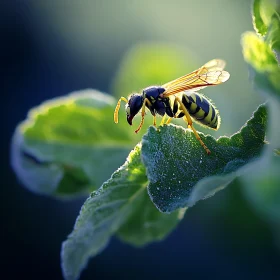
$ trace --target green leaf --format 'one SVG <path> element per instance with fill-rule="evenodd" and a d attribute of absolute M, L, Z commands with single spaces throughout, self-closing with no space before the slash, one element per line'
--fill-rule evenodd
<path fill-rule="evenodd" d="M 67 240 L 63 243 L 61 256 L 62 260 L 62 267 L 65 280 L 77 279 L 82 270 L 86 265 L 89 258 L 94 256 L 102 251 L 108 243 L 111 236 L 117 232 L 118 236 L 123 240 L 137 246 L 146 244 L 146 243 L 162 239 L 173 229 L 183 216 L 182 211 L 178 211 L 168 215 L 159 212 L 149 199 L 146 187 L 148 183 L 143 164 L 140 156 L 141 146 L 137 145 L 135 149 L 131 152 L 123 166 L 116 171 L 108 181 L 103 184 L 101 188 L 91 194 L 84 204 L 76 221 L 73 232 L 69 236 Z"/>
<path fill-rule="evenodd" d="M 279 81 L 280 73 L 279 57 L 280 47 L 280 19 L 279 14 L 280 8 L 280 4 L 269 2 L 269 7 L 266 13 L 268 29 L 266 37 L 262 38 L 251 32 L 247 32 L 243 34 L 242 39 L 243 53 L 245 61 L 249 64 L 249 69 L 250 77 L 257 91 L 259 92 L 268 100 L 270 119 L 268 127 L 268 137 L 270 144 L 270 151 L 279 148 L 279 139 L 280 131 L 278 123 L 280 115 L 279 113 L 280 91 L 280 85 Z"/>
<path fill-rule="evenodd" d="M 252 11 L 253 19 L 253 23 L 255 31 L 259 34 L 263 36 L 265 35 L 267 31 L 267 27 L 261 15 L 261 10 L 260 12 L 262 0 L 254 0 L 253 3 Z"/>
<path fill-rule="evenodd" d="M 266 35 L 269 26 L 271 22 L 271 19 L 275 12 L 279 11 L 280 6 L 278 0 L 254 0 L 253 3 L 252 10 L 253 22 L 254 28 L 257 33 L 262 36 Z"/>
<path fill-rule="evenodd" d="M 275 243 L 280 241 L 279 235 L 280 231 L 280 172 L 279 174 L 280 167 L 280 159 L 279 155 L 272 154 L 270 150 L 266 149 L 261 158 L 248 167 L 250 167 L 240 178 L 240 180 L 243 184 L 243 192 L 248 200 L 255 209 L 259 216 L 266 220 L 270 226 L 273 234 L 275 238 Z"/>
<path fill-rule="evenodd" d="M 271 20 L 271 24 L 270 25 L 265 39 L 268 44 L 273 51 L 275 55 L 278 62 L 278 65 L 280 65 L 280 38 L 279 33 L 280 35 L 280 17 L 278 13 L 275 13 Z"/>
<path fill-rule="evenodd" d="M 175 228 L 178 223 L 184 216 L 186 209 L 187 208 L 183 208 L 170 214 L 164 214 L 157 210 L 155 206 L 151 201 L 147 193 L 142 197 L 141 202 L 135 205 L 133 213 L 127 221 L 119 230 L 116 235 L 123 241 L 137 247 L 142 246 L 155 241 L 160 241 L 165 238 L 168 233 Z"/>
<path fill-rule="evenodd" d="M 46 102 L 30 111 L 28 115 L 28 119 L 18 126 L 13 137 L 11 155 L 12 166 L 21 182 L 29 189 L 37 193 L 53 195 L 59 197 L 69 197 L 87 193 L 101 185 L 124 161 L 132 147 L 137 141 L 137 137 L 133 131 L 128 129 L 125 121 L 116 126 L 113 121 L 113 114 L 116 102 L 112 97 L 93 90 L 85 90 Z M 124 112 L 120 112 L 121 117 L 125 118 Z"/>
<path fill-rule="evenodd" d="M 208 156 L 191 131 L 173 125 L 161 127 L 157 130 L 151 126 L 148 133 L 143 137 L 142 158 L 147 169 L 147 173 L 149 181 L 148 191 L 151 198 L 160 211 L 167 212 L 171 212 L 182 207 L 191 206 L 196 202 L 201 199 L 207 198 L 230 183 L 238 174 L 239 168 L 255 159 L 259 155 L 264 143 L 266 120 L 266 110 L 265 106 L 260 106 L 253 116 L 239 132 L 230 137 L 222 137 L 216 140 L 211 136 L 206 136 L 200 133 L 201 138 L 211 151 L 212 153 Z"/>
<path fill-rule="evenodd" d="M 242 41 L 244 60 L 249 64 L 250 76 L 254 83 L 255 87 L 266 95 L 267 93 L 271 96 L 276 96 L 280 99 L 280 85 L 279 81 L 280 73 L 280 69 L 277 61 L 275 55 L 268 44 L 261 38 L 252 32 L 247 32 L 243 34 Z"/>
<path fill-rule="evenodd" d="M 267 157 L 263 157 L 259 160 L 254 163 L 251 167 L 252 172 L 248 172 L 244 174 L 241 178 L 244 185 L 244 191 L 247 197 L 261 215 L 268 219 L 270 223 L 280 225 L 280 189 L 279 185 L 280 181 L 280 156 L 274 156 L 270 159 Z M 254 170 L 258 170 L 258 172 L 254 172 Z"/>
<path fill-rule="evenodd" d="M 271 94 L 271 96 L 276 94 L 280 99 L 280 85 L 279 81 L 280 73 L 280 35 L 280 2 L 271 0 L 263 1 L 265 0 L 255 0 L 253 6 L 253 20 L 256 31 L 262 35 L 266 35 L 263 39 L 252 32 L 247 32 L 243 34 L 242 41 L 244 59 L 250 66 L 250 75 L 256 87 L 259 91 Z"/>
<path fill-rule="evenodd" d="M 269 143 L 266 148 L 265 152 L 262 157 L 267 157 L 271 158 L 276 154 L 277 156 L 277 150 L 280 150 L 280 128 L 279 124 L 280 114 L 280 100 L 271 98 L 272 99 L 269 99 L 267 103 L 268 105 L 268 110 L 269 120 L 267 130 L 267 140 Z M 280 185 L 280 180 L 279 183 Z"/>
<path fill-rule="evenodd" d="M 242 41 L 241 41 L 243 48 L 243 53 L 245 61 L 250 64 L 260 73 L 271 72 L 277 69 L 278 68 L 278 64 L 275 58 L 274 54 L 269 46 L 262 38 L 258 37 L 255 33 L 251 32 L 245 32 L 242 37 Z"/>

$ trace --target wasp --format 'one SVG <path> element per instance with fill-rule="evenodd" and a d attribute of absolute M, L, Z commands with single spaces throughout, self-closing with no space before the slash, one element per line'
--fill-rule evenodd
<path fill-rule="evenodd" d="M 116 106 L 114 114 L 114 122 L 118 124 L 118 112 L 122 101 L 126 102 L 126 108 L 127 122 L 132 126 L 132 121 L 135 115 L 141 111 L 141 121 L 134 133 L 138 133 L 143 125 L 145 116 L 146 106 L 153 116 L 153 125 L 156 126 L 156 113 L 163 117 L 160 125 L 169 124 L 173 118 L 183 118 L 186 122 L 189 128 L 191 128 L 196 138 L 209 155 L 210 151 L 201 139 L 193 125 L 193 121 L 205 127 L 216 130 L 219 129 L 221 119 L 218 111 L 209 99 L 197 92 L 205 87 L 218 85 L 227 81 L 231 75 L 228 72 L 223 70 L 225 66 L 225 61 L 218 59 L 213 59 L 194 71 L 161 86 L 151 86 L 144 89 L 141 94 L 135 93 L 131 94 L 128 99 L 121 97 Z M 168 119 L 165 121 L 167 115 Z"/>

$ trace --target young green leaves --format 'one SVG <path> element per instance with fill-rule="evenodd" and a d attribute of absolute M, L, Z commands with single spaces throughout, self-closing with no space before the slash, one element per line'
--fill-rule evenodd
<path fill-rule="evenodd" d="M 243 53 L 245 61 L 250 65 L 249 72 L 250 70 L 250 76 L 256 87 L 256 89 L 264 94 L 276 95 L 280 100 L 280 85 L 279 81 L 280 73 L 280 38 L 279 34 L 280 30 L 280 5 L 279 1 L 266 0 L 268 1 L 260 0 L 255 0 L 253 3 L 253 10 L 252 8 L 254 28 L 257 33 L 251 32 L 247 32 L 243 34 L 242 39 Z"/>

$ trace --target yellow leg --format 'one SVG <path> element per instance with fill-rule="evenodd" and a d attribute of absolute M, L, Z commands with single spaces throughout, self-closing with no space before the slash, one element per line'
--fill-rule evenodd
<path fill-rule="evenodd" d="M 175 99 L 179 102 L 180 106 L 180 109 L 184 112 L 185 116 L 185 120 L 188 124 L 188 125 L 192 130 L 196 138 L 200 143 L 207 153 L 208 154 L 212 153 L 210 151 L 201 139 L 197 132 L 193 126 L 193 123 L 191 118 L 186 108 L 182 102 L 178 97 L 175 97 Z"/>
<path fill-rule="evenodd" d="M 172 118 L 170 116 L 167 120 L 168 121 L 165 121 L 166 119 L 166 114 L 165 114 L 162 119 L 161 123 L 160 124 L 161 126 L 165 124 L 169 124 L 171 122 Z"/>
<path fill-rule="evenodd" d="M 173 118 L 169 117 L 167 120 L 168 121 L 165 121 L 166 119 L 166 114 L 165 114 L 162 119 L 162 120 L 160 124 L 161 126 L 165 124 L 169 124 Z"/>
<path fill-rule="evenodd" d="M 163 116 L 160 124 L 161 126 L 164 125 L 166 117 L 166 114 L 163 115 L 165 116 Z"/>
<path fill-rule="evenodd" d="M 138 127 L 135 131 L 135 133 L 138 133 L 143 125 L 144 121 L 145 113 L 145 108 L 147 103 L 150 106 L 152 106 L 151 102 L 146 98 L 145 98 L 142 106 L 141 115 L 141 121 Z M 155 118 L 154 120 L 154 125 L 155 123 Z"/>
<path fill-rule="evenodd" d="M 118 121 L 118 114 L 120 107 L 121 101 L 123 101 L 127 103 L 128 103 L 128 100 L 124 97 L 122 97 L 119 99 L 114 112 L 114 121 L 117 125 Z"/>
<path fill-rule="evenodd" d="M 171 122 L 172 118 L 170 117 L 169 117 L 165 124 L 169 124 Z"/>
<path fill-rule="evenodd" d="M 153 124 L 156 128 L 156 116 L 154 114 L 153 119 Z"/>

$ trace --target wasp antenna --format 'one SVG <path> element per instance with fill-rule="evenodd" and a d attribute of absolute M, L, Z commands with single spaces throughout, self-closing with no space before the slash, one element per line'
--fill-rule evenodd
<path fill-rule="evenodd" d="M 128 101 L 125 97 L 121 97 L 118 101 L 114 112 L 114 121 L 117 125 L 118 121 L 118 114 L 120 107 L 121 101 L 123 101 L 127 103 L 128 103 Z"/>

